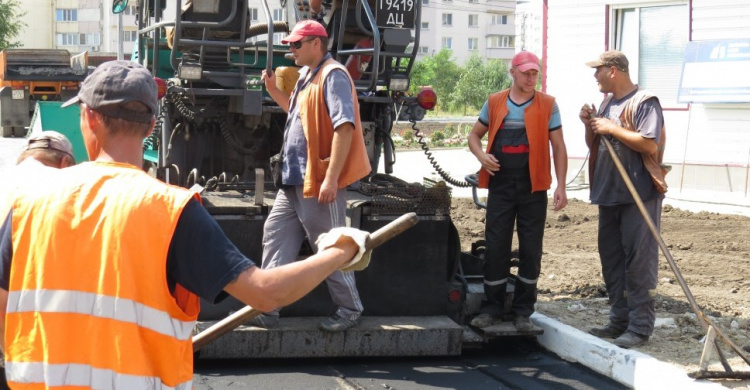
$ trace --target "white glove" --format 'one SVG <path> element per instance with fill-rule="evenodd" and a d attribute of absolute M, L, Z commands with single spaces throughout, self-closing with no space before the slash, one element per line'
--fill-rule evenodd
<path fill-rule="evenodd" d="M 339 271 L 360 271 L 365 269 L 369 264 L 372 251 L 366 251 L 365 244 L 370 233 L 355 228 L 345 227 L 332 228 L 328 233 L 321 234 L 316 241 L 319 253 L 324 250 L 333 246 L 339 239 L 342 235 L 349 237 L 359 246 L 359 250 L 352 260 L 342 266 Z"/>

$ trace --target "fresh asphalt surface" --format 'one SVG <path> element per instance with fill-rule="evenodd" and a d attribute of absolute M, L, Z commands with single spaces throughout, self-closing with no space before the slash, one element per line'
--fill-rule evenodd
<path fill-rule="evenodd" d="M 276 389 L 375 390 L 469 389 L 473 390 L 500 389 L 624 389 L 625 387 L 581 365 L 567 362 L 541 348 L 533 338 L 507 339 L 478 350 L 469 350 L 459 357 L 362 358 L 322 359 L 238 360 L 196 360 L 194 389 L 256 389 L 271 390 Z M 0 138 L 0 185 L 14 165 L 18 155 L 25 145 L 25 139 Z M 418 160 L 425 158 L 415 153 L 410 153 Z M 405 164 L 410 165 L 412 173 L 418 164 Z M 430 174 L 428 169 L 422 175 Z"/>
<path fill-rule="evenodd" d="M 342 390 L 406 390 L 451 389 L 484 390 L 495 389 L 552 390 L 583 389 L 612 390 L 626 387 L 583 366 L 563 361 L 555 355 L 539 347 L 534 338 L 512 338 L 478 350 L 468 350 L 458 357 L 308 359 L 209 361 L 196 361 L 194 384 L 196 390 L 252 389 L 275 390 L 301 389 Z"/>

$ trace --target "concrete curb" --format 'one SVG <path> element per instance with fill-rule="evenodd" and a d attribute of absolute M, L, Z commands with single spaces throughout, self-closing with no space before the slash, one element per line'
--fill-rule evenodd
<path fill-rule="evenodd" d="M 698 389 L 702 390 L 713 389 L 727 389 L 719 384 L 704 380 L 695 380 L 689 377 L 683 369 L 669 363 L 663 362 L 643 353 L 618 347 L 610 343 L 543 315 L 535 312 L 531 318 L 534 324 L 544 329 L 544 334 L 536 337 L 540 344 L 564 359 L 582 364 L 597 372 L 634 389 L 678 389 L 685 390 Z"/>

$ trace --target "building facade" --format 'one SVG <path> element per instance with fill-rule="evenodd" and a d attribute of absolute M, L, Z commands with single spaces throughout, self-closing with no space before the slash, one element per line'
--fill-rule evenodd
<path fill-rule="evenodd" d="M 119 16 L 112 14 L 112 0 L 24 0 L 20 5 L 26 13 L 22 19 L 26 26 L 17 37 L 24 48 L 60 49 L 66 49 L 72 53 L 78 53 L 87 51 L 91 54 L 106 55 L 116 55 L 120 39 L 118 39 L 118 26 Z M 134 0 L 122 14 L 122 31 L 123 52 L 127 54 L 132 52 L 137 28 L 135 16 L 136 8 Z"/>
<path fill-rule="evenodd" d="M 474 53 L 478 53 L 482 57 L 486 59 L 499 59 L 509 61 L 516 52 L 516 21 L 515 17 L 516 1 L 496 0 L 422 0 L 421 35 L 419 45 L 419 58 L 433 55 L 442 49 L 447 48 L 452 50 L 457 61 L 461 64 Z"/>
<path fill-rule="evenodd" d="M 534 53 L 541 57 L 542 50 L 543 6 L 542 0 L 518 0 L 515 17 L 516 37 L 516 52 L 524 50 Z"/>
<path fill-rule="evenodd" d="M 556 97 L 562 116 L 569 156 L 579 161 L 570 163 L 573 173 L 581 165 L 588 151 L 584 142 L 584 128 L 577 115 L 583 103 L 598 104 L 602 99 L 593 76 L 594 70 L 583 65 L 606 50 L 617 49 L 625 52 L 630 61 L 630 74 L 635 83 L 657 94 L 663 107 L 667 134 L 665 161 L 674 167 L 667 177 L 671 195 L 686 190 L 704 190 L 728 192 L 747 198 L 750 167 L 750 79 L 746 71 L 750 66 L 750 4 L 745 0 L 726 0 L 719 2 L 703 0 L 580 0 L 544 0 L 546 18 L 543 36 L 547 44 L 542 58 L 546 71 L 545 90 Z M 699 43 L 722 48 L 704 55 L 713 62 L 699 63 L 698 81 L 745 94 L 720 96 L 712 102 L 680 98 L 678 92 L 683 91 L 688 80 L 684 71 L 692 54 L 685 50 Z"/>

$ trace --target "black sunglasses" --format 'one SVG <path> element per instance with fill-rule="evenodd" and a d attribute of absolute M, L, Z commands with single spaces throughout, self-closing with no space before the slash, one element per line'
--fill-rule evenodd
<path fill-rule="evenodd" d="M 303 43 L 311 41 L 315 39 L 316 38 L 312 38 L 310 39 L 297 41 L 295 42 L 291 42 L 289 43 L 290 47 L 291 47 L 297 50 L 301 48 Z"/>

